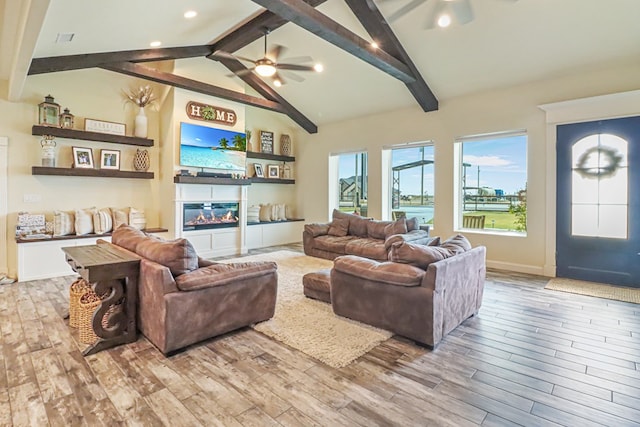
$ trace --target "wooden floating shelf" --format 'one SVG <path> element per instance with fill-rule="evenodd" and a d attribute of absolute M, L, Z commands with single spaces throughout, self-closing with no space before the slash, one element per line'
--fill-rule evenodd
<path fill-rule="evenodd" d="M 174 183 L 181 184 L 197 184 L 220 185 L 251 185 L 252 181 L 251 179 L 243 179 L 225 178 L 209 177 L 187 176 L 178 175 L 174 177 Z"/>
<path fill-rule="evenodd" d="M 145 146 L 150 147 L 154 145 L 154 140 L 151 139 L 128 136 L 117 135 L 95 132 L 46 126 L 34 125 L 32 128 L 32 135 L 51 135 L 57 137 L 71 139 L 91 141 L 106 142 L 130 145 L 139 146 Z"/>
<path fill-rule="evenodd" d="M 268 178 L 263 178 L 253 177 L 250 179 L 252 183 L 261 183 L 282 184 L 295 184 L 295 180 L 294 179 L 290 179 Z"/>
<path fill-rule="evenodd" d="M 268 160 L 286 162 L 294 162 L 296 157 L 290 156 L 285 156 L 273 154 L 247 151 L 247 158 L 261 159 Z"/>
<path fill-rule="evenodd" d="M 68 176 L 98 177 L 117 178 L 154 179 L 154 172 L 147 172 L 125 171 L 105 169 L 79 168 L 42 167 L 38 166 L 32 166 L 32 175 L 45 175 Z"/>
<path fill-rule="evenodd" d="M 278 224 L 294 222 L 298 222 L 305 221 L 305 219 L 303 218 L 297 218 L 295 219 L 291 219 L 276 221 L 270 221 L 252 222 L 248 222 L 246 226 L 261 225 Z"/>

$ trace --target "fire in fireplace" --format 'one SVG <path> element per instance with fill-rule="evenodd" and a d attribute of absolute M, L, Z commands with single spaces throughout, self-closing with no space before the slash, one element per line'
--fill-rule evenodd
<path fill-rule="evenodd" d="M 238 227 L 239 221 L 239 203 L 209 202 L 211 203 L 187 203 L 183 204 L 183 231 L 192 230 L 217 228 Z"/>

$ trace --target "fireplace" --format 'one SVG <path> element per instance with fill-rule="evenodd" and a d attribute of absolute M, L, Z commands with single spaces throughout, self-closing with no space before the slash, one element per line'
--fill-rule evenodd
<path fill-rule="evenodd" d="M 192 230 L 222 228 L 239 227 L 239 203 L 235 202 L 209 202 L 205 203 L 183 203 L 183 231 Z"/>

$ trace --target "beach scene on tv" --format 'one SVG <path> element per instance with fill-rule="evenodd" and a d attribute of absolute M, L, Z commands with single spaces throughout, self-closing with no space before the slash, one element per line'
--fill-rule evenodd
<path fill-rule="evenodd" d="M 228 171 L 244 172 L 246 160 L 246 135 L 242 133 L 182 122 L 180 130 L 180 166 L 217 169 Z"/>

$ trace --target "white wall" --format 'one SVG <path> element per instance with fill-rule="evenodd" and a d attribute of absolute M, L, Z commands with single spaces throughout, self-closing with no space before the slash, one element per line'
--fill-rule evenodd
<path fill-rule="evenodd" d="M 467 233 L 473 245 L 487 245 L 489 266 L 541 274 L 545 272 L 545 255 L 548 245 L 546 210 L 547 197 L 546 174 L 556 166 L 547 163 L 547 136 L 544 113 L 537 105 L 558 101 L 636 89 L 640 87 L 640 61 L 547 80 L 444 101 L 437 112 L 424 113 L 418 107 L 319 126 L 319 132 L 313 136 L 298 132 L 297 167 L 305 172 L 298 174 L 298 197 L 301 213 L 308 221 L 326 221 L 328 212 L 328 158 L 330 153 L 351 151 L 366 147 L 369 154 L 369 214 L 377 218 L 382 216 L 382 147 L 414 141 L 433 140 L 435 147 L 435 235 L 446 237 L 453 234 L 454 200 L 456 192 L 453 184 L 455 171 L 453 145 L 455 137 L 520 129 L 526 129 L 528 136 L 528 231 L 526 237 L 509 237 L 492 234 Z"/>

